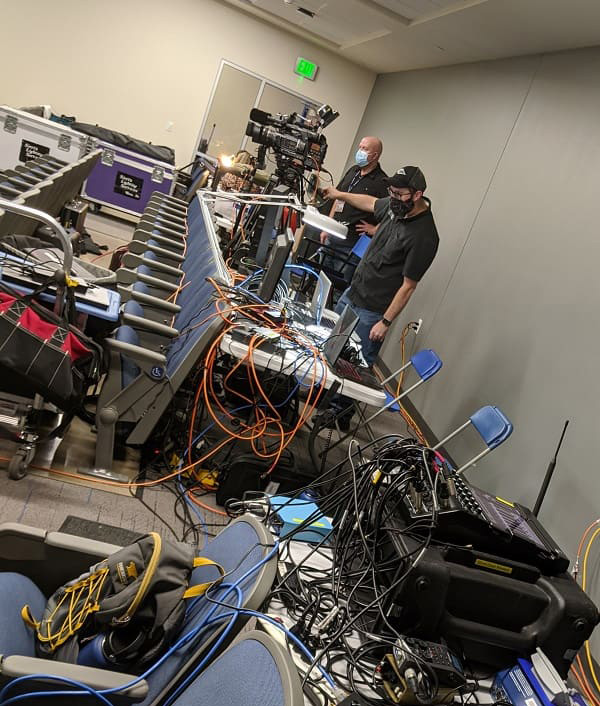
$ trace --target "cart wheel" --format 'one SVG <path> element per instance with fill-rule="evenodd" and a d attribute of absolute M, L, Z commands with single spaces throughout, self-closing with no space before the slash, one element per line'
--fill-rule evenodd
<path fill-rule="evenodd" d="M 14 480 L 21 480 L 26 474 L 28 465 L 25 459 L 25 453 L 19 450 L 12 458 L 9 463 L 8 472 L 9 477 Z"/>
<path fill-rule="evenodd" d="M 96 214 L 100 212 L 101 208 L 102 207 L 98 204 L 93 202 L 89 202 L 89 211 L 92 213 Z"/>

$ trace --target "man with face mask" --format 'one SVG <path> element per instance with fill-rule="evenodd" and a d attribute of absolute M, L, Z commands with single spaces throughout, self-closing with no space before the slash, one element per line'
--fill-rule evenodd
<path fill-rule="evenodd" d="M 376 229 L 376 222 L 372 212 L 354 206 L 346 201 L 334 199 L 329 216 L 338 221 L 348 224 L 348 233 L 345 239 L 334 238 L 323 232 L 320 236 L 321 243 L 329 246 L 322 264 L 332 270 L 341 272 L 348 284 L 360 260 L 350 252 L 363 232 L 372 236 Z M 383 147 L 380 139 L 375 137 L 362 137 L 355 156 L 355 165 L 349 169 L 338 184 L 337 189 L 342 192 L 381 198 L 387 196 L 386 174 L 379 165 Z M 341 264 L 347 259 L 346 265 Z"/>
<path fill-rule="evenodd" d="M 326 191 L 329 198 L 340 200 L 356 208 L 373 213 L 379 225 L 370 245 L 357 268 L 350 285 L 338 302 L 337 311 L 341 312 L 346 304 L 360 317 L 356 331 L 361 340 L 363 355 L 368 365 L 372 365 L 391 324 L 404 308 L 436 255 L 439 239 L 432 213 L 430 201 L 423 196 L 426 186 L 425 178 L 419 167 L 405 166 L 387 179 L 388 197 L 378 199 L 367 194 L 344 193 L 330 187 Z"/>

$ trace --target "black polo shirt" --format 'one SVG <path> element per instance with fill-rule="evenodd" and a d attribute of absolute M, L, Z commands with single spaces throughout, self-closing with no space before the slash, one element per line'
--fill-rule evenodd
<path fill-rule="evenodd" d="M 387 185 L 384 181 L 387 176 L 378 163 L 376 168 L 365 175 L 360 175 L 361 167 L 355 165 L 348 170 L 337 186 L 339 191 L 363 194 L 368 194 L 379 199 L 388 196 Z M 345 203 L 343 209 L 334 213 L 333 217 L 336 221 L 348 224 L 348 233 L 345 240 L 334 238 L 336 249 L 342 249 L 349 250 L 354 246 L 360 235 L 356 231 L 356 226 L 362 219 L 372 224 L 377 223 L 373 214 L 363 211 Z"/>
<path fill-rule="evenodd" d="M 402 284 L 405 276 L 417 282 L 421 279 L 431 264 L 438 249 L 439 237 L 432 213 L 430 201 L 426 198 L 429 208 L 413 217 L 404 219 L 395 217 L 389 208 L 389 197 L 376 201 L 374 214 L 379 226 L 352 279 L 349 295 L 350 300 L 358 306 L 383 314 Z"/>

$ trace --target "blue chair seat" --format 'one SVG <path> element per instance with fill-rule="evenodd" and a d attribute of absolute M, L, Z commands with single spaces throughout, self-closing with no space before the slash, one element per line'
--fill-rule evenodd
<path fill-rule="evenodd" d="M 29 605 L 34 616 L 41 616 L 46 606 L 46 598 L 38 587 L 28 578 L 20 574 L 11 572 L 2 572 L 0 576 L 0 594 L 2 598 L 2 610 L 0 614 L 0 654 L 4 655 L 17 654 L 30 657 L 36 657 L 33 631 L 27 627 L 21 617 L 21 611 L 24 605 Z"/>
<path fill-rule="evenodd" d="M 229 649 L 202 672 L 173 702 L 173 706 L 229 706 L 233 704 L 242 704 L 246 706 L 301 706 L 304 702 L 297 672 L 289 654 L 285 655 L 272 637 L 253 632 Z"/>

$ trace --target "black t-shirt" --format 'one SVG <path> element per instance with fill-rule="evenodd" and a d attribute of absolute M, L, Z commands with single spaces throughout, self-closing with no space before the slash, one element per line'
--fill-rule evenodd
<path fill-rule="evenodd" d="M 360 175 L 361 168 L 356 165 L 350 168 L 342 178 L 337 187 L 339 191 L 363 194 L 368 194 L 379 199 L 387 196 L 387 185 L 384 181 L 387 176 L 378 163 L 376 168 L 364 176 Z M 345 240 L 334 238 L 335 242 L 333 245 L 337 248 L 349 250 L 354 246 L 360 235 L 355 230 L 356 226 L 362 219 L 374 225 L 376 222 L 375 215 L 356 208 L 345 202 L 342 211 L 334 212 L 333 216 L 336 221 L 348 224 L 348 233 Z"/>
<path fill-rule="evenodd" d="M 376 201 L 374 214 L 379 226 L 352 279 L 349 295 L 351 301 L 358 306 L 383 314 L 403 282 L 405 276 L 414 281 L 420 281 L 432 262 L 438 249 L 439 237 L 428 200 L 429 209 L 411 218 L 395 218 L 389 207 L 389 197 Z"/>

